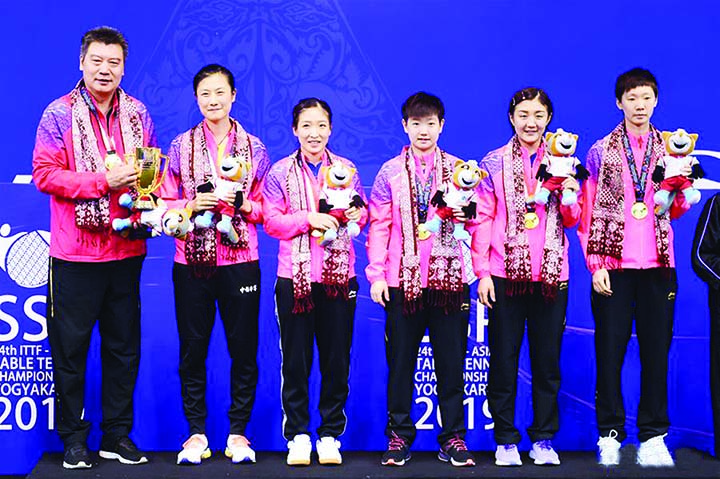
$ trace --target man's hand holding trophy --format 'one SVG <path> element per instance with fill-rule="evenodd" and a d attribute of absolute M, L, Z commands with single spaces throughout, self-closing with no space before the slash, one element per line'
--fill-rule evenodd
<path fill-rule="evenodd" d="M 154 194 L 160 187 L 165 177 L 169 163 L 167 156 L 161 154 L 161 149 L 152 147 L 137 147 L 134 152 L 128 152 L 123 162 L 115 152 L 109 152 L 104 161 L 107 169 L 106 178 L 111 189 L 129 188 L 129 192 L 120 196 L 119 204 L 129 210 L 131 214 L 126 218 L 117 218 L 113 220 L 112 226 L 114 230 L 126 235 L 131 234 L 136 237 L 158 236 L 162 231 L 161 218 L 167 208 L 164 202 Z"/>

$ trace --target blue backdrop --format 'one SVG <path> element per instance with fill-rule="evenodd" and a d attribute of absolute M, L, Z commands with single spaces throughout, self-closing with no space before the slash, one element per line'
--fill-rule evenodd
<path fill-rule="evenodd" d="M 720 18 L 714 1 L 613 1 L 597 2 L 509 0 L 364 0 L 183 0 L 173 1 L 107 0 L 83 9 L 68 1 L 0 2 L 2 119 L 4 160 L 0 164 L 0 196 L 9 200 L 0 213 L 0 397 L 0 474 L 28 473 L 43 451 L 62 448 L 54 432 L 51 368 L 44 321 L 49 221 L 47 199 L 27 183 L 36 126 L 46 104 L 69 91 L 78 79 L 79 40 L 84 30 L 107 23 L 124 31 L 131 45 L 122 87 L 146 103 L 156 123 L 161 146 L 200 120 L 192 90 L 192 75 L 211 61 L 225 64 L 236 74 L 238 93 L 232 115 L 266 143 L 273 161 L 285 156 L 296 146 L 290 127 L 290 109 L 297 100 L 310 95 L 327 99 L 336 114 L 330 148 L 356 162 L 367 191 L 382 162 L 396 154 L 407 139 L 401 129 L 399 107 L 408 94 L 424 89 L 440 96 L 446 104 L 447 120 L 440 146 L 459 156 L 474 160 L 507 141 L 511 132 L 506 115 L 508 99 L 516 89 L 534 84 L 547 90 L 557 109 L 551 126 L 579 133 L 581 159 L 594 140 L 609 132 L 620 119 L 613 93 L 616 74 L 640 64 L 657 74 L 661 90 L 654 122 L 660 129 L 684 128 L 701 136 L 697 147 L 712 154 L 720 149 L 714 94 L 720 69 L 716 49 Z M 151 241 L 142 276 L 142 358 L 135 405 L 136 423 L 133 436 L 141 449 L 177 450 L 188 433 L 180 402 L 177 332 L 173 312 L 171 279 L 172 241 L 164 238 Z M 706 288 L 689 269 L 689 247 L 700 206 L 675 223 L 679 286 L 675 332 L 670 361 L 669 401 L 672 426 L 668 440 L 671 447 L 711 448 Z M 595 448 L 593 323 L 589 305 L 589 280 L 574 233 L 572 239 L 570 302 L 562 354 L 561 429 L 555 441 L 559 450 L 587 450 Z M 341 438 L 345 449 L 384 449 L 386 368 L 384 358 L 382 310 L 369 300 L 369 286 L 361 274 L 353 350 L 347 433 Z M 257 403 L 247 435 L 259 451 L 284 449 L 281 431 L 279 342 L 272 297 L 278 244 L 265 235 L 261 241 L 262 295 Z M 487 362 L 484 310 L 473 310 L 468 346 L 467 381 L 468 443 L 473 450 L 495 447 L 485 397 Z M 228 426 L 229 369 L 222 328 L 216 327 L 208 361 L 208 433 L 213 449 L 223 446 Z M 429 346 L 419 354 L 417 380 L 418 449 L 436 448 L 437 418 Z M 89 446 L 96 448 L 99 441 L 99 348 L 95 337 L 89 357 L 86 415 L 94 423 Z M 632 441 L 639 386 L 638 349 L 634 338 L 628 350 L 623 383 Z M 523 431 L 531 421 L 529 363 L 523 349 L 516 422 Z M 700 156 L 711 178 L 720 178 L 713 156 Z M 359 272 L 366 265 L 363 234 L 356 244 Z"/>

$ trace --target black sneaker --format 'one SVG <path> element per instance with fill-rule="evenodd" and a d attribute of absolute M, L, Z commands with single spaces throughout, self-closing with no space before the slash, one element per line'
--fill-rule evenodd
<path fill-rule="evenodd" d="M 438 459 L 444 462 L 449 462 L 454 466 L 458 467 L 469 466 L 475 466 L 475 461 L 473 456 L 467 449 L 465 441 L 458 434 L 449 439 L 442 445 L 438 455 Z"/>
<path fill-rule="evenodd" d="M 81 442 L 77 442 L 65 446 L 64 450 L 63 467 L 67 469 L 85 469 L 93 467 L 86 445 Z"/>
<path fill-rule="evenodd" d="M 123 464 L 135 465 L 139 464 L 148 463 L 147 457 L 141 452 L 137 448 L 130 438 L 126 436 L 123 436 L 118 438 L 110 439 L 103 438 L 101 442 L 101 447 L 99 452 L 99 456 L 104 459 L 114 459 Z"/>
<path fill-rule="evenodd" d="M 408 445 L 405 439 L 404 439 L 393 432 L 390 438 L 387 450 L 382 457 L 381 464 L 385 466 L 404 466 L 406 462 L 410 460 L 411 456 Z"/>

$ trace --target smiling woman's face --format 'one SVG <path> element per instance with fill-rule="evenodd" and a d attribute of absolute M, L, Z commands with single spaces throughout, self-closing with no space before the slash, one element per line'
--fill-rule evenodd
<path fill-rule="evenodd" d="M 510 117 L 510 121 L 521 144 L 526 147 L 539 145 L 546 128 L 551 118 L 547 108 L 538 98 L 530 100 L 525 100 L 518 103 Z"/>
<path fill-rule="evenodd" d="M 226 76 L 221 73 L 215 73 L 205 78 L 199 82 L 196 93 L 198 106 L 202 114 L 208 121 L 215 122 L 222 120 L 229 117 L 230 111 L 235 100 L 236 94 L 232 89 Z"/>
<path fill-rule="evenodd" d="M 308 157 L 317 157 L 323 153 L 327 145 L 331 132 L 331 126 L 329 117 L 326 111 L 319 106 L 314 106 L 301 111 L 298 117 L 297 126 L 293 128 L 293 133 L 298 139 L 303 154 Z"/>

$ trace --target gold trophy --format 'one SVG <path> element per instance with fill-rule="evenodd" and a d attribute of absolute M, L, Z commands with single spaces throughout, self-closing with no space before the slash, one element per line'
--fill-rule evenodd
<path fill-rule="evenodd" d="M 156 200 L 150 195 L 160 187 L 166 175 L 169 164 L 167 156 L 161 154 L 161 149 L 152 147 L 139 147 L 135 149 L 135 153 L 127 153 L 126 158 L 127 164 L 134 164 L 138 174 L 136 185 L 138 197 L 134 204 L 135 210 L 154 210 L 157 206 Z"/>

